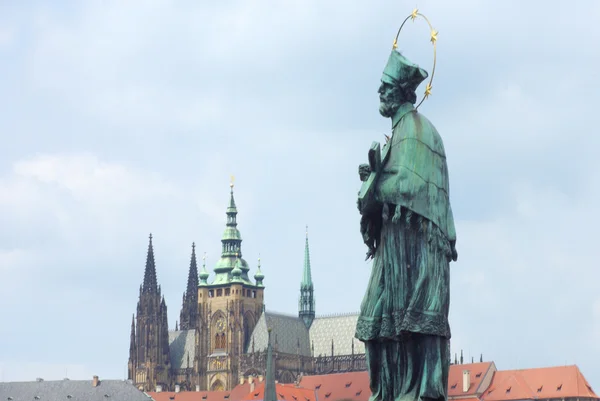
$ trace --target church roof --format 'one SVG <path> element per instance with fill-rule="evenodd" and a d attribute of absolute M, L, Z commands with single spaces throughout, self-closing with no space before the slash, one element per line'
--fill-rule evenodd
<path fill-rule="evenodd" d="M 73 400 L 104 401 L 108 399 L 115 400 L 148 401 L 149 397 L 144 393 L 140 391 L 127 381 L 113 380 L 100 380 L 97 386 L 93 386 L 92 380 L 60 380 L 55 381 L 15 382 L 0 382 L 0 399 L 5 400 L 12 400 L 16 401 L 37 399 L 42 400 Z"/>
<path fill-rule="evenodd" d="M 189 358 L 189 367 L 193 367 L 195 344 L 195 330 L 182 330 L 178 331 L 169 331 L 169 343 L 170 351 L 171 367 L 175 369 L 188 368 L 188 356 Z"/>
<path fill-rule="evenodd" d="M 299 317 L 264 311 L 261 315 L 252 334 L 252 338 L 249 342 L 249 349 L 246 351 L 250 353 L 253 342 L 255 351 L 263 351 L 267 349 L 268 341 L 268 328 L 272 328 L 272 340 L 275 351 L 284 353 L 295 354 L 299 351 L 301 355 L 309 356 L 310 352 L 309 333 L 304 323 Z"/>
<path fill-rule="evenodd" d="M 331 355 L 332 341 L 333 339 L 334 351 L 334 355 L 348 355 L 352 354 L 352 343 L 354 340 L 354 354 L 363 354 L 365 351 L 363 343 L 355 339 L 354 335 L 358 318 L 358 313 L 344 314 L 316 317 L 310 328 L 310 338 L 311 342 L 314 347 L 314 356 L 325 355 Z"/>
<path fill-rule="evenodd" d="M 365 352 L 363 343 L 354 338 L 358 314 L 345 314 L 317 317 L 314 321 L 309 331 L 300 317 L 265 311 L 261 316 L 254 330 L 246 352 L 251 352 L 253 341 L 255 351 L 266 351 L 268 343 L 268 328 L 272 328 L 273 343 L 276 351 L 295 355 L 299 351 L 301 355 L 309 356 L 313 354 L 310 347 L 314 347 L 314 356 L 324 355 L 331 355 L 331 346 L 333 341 L 335 355 L 352 355 L 352 344 L 354 340 L 354 354 L 361 354 Z"/>

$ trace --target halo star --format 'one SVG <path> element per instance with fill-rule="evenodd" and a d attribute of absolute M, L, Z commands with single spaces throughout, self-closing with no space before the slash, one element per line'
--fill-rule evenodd
<path fill-rule="evenodd" d="M 410 17 L 413 21 L 417 18 L 418 14 L 418 10 L 416 7 L 412 12 L 410 16 Z"/>
<path fill-rule="evenodd" d="M 436 43 L 437 39 L 438 31 L 436 31 L 432 29 L 431 32 L 431 37 L 430 41 L 434 44 Z"/>

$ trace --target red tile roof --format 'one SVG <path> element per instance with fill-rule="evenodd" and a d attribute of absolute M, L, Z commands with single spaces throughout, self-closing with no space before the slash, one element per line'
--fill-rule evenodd
<path fill-rule="evenodd" d="M 480 363 L 476 363 L 457 365 L 451 365 L 449 370 L 448 391 L 448 397 L 453 397 L 468 398 L 480 395 L 486 388 L 480 388 L 482 384 L 486 385 L 488 383 L 484 383 L 484 379 L 487 377 L 491 380 L 491 375 L 496 370 L 494 362 L 482 362 Z M 470 374 L 470 385 L 467 392 L 463 392 L 463 371 L 468 370 Z"/>
<path fill-rule="evenodd" d="M 298 386 L 315 390 L 317 393 L 319 401 L 333 401 L 345 399 L 360 401 L 368 401 L 371 394 L 369 383 L 369 379 L 368 372 L 364 371 L 360 372 L 353 372 L 311 376 L 303 376 Z"/>
<path fill-rule="evenodd" d="M 171 392 L 147 392 L 155 401 L 240 401 L 250 390 L 250 383 L 245 383 L 235 387 L 235 388 L 230 391 L 203 391 L 197 392 L 193 391 Z"/>
<path fill-rule="evenodd" d="M 494 375 L 493 381 L 482 397 L 482 401 L 499 401 L 543 399 L 582 398 L 598 398 L 576 365 L 571 366 L 553 367 L 518 370 L 497 371 Z"/>
<path fill-rule="evenodd" d="M 281 384 L 277 383 L 276 385 L 277 401 L 316 401 L 316 394 L 314 390 L 295 386 L 292 384 Z M 256 388 L 241 398 L 241 401 L 262 401 L 264 397 L 264 382 L 257 384 Z"/>

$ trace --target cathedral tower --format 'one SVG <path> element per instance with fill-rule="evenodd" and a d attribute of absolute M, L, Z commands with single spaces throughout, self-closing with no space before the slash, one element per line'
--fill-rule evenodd
<path fill-rule="evenodd" d="M 201 388 L 211 391 L 232 389 L 237 383 L 241 357 L 248 348 L 252 332 L 262 312 L 264 288 L 262 284 L 264 277 L 259 268 L 255 276 L 256 283 L 252 282 L 248 276 L 249 266 L 242 256 L 242 238 L 237 226 L 237 208 L 235 202 L 232 182 L 229 204 L 226 210 L 226 227 L 221 240 L 222 244 L 221 256 L 214 268 L 215 275 L 211 284 L 207 283 L 208 275 L 204 269 L 200 276 L 200 285 L 198 289 L 198 300 L 200 315 L 200 324 L 206 327 L 202 330 L 204 349 L 197 354 L 197 360 L 207 365 L 198 367 L 199 377 L 206 379 L 206 385 L 200 384 Z"/>
<path fill-rule="evenodd" d="M 315 317 L 315 310 L 314 287 L 312 280 L 311 272 L 308 237 L 308 227 L 306 231 L 304 266 L 300 289 L 299 310 L 299 316 L 303 321 L 307 328 L 310 328 Z"/>
<path fill-rule="evenodd" d="M 179 330 L 195 330 L 197 326 L 198 314 L 198 288 L 199 284 L 198 279 L 198 271 L 195 250 L 195 244 L 192 244 L 192 251 L 187 284 L 187 288 L 183 295 L 183 302 L 180 317 Z"/>
<path fill-rule="evenodd" d="M 143 284 L 140 288 L 139 297 L 137 308 L 137 325 L 132 320 L 132 329 L 130 342 L 129 377 L 137 387 L 145 391 L 155 391 L 157 385 L 161 386 L 166 390 L 169 383 L 169 373 L 170 363 L 168 329 L 167 310 L 166 304 L 157 280 L 152 238 L 150 234 Z"/>

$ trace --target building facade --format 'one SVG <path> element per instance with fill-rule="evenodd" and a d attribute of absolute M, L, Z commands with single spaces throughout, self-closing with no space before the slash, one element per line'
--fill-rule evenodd
<path fill-rule="evenodd" d="M 145 391 L 192 390 L 211 391 L 230 390 L 247 377 L 265 377 L 267 366 L 267 352 L 270 329 L 273 347 L 273 369 L 276 380 L 282 383 L 293 383 L 303 375 L 320 374 L 365 370 L 364 345 L 353 338 L 358 314 L 316 316 L 314 289 L 311 273 L 308 233 L 306 237 L 304 264 L 301 276 L 298 315 L 290 315 L 264 310 L 264 279 L 259 260 L 252 280 L 249 265 L 242 257 L 242 238 L 237 225 L 237 209 L 231 184 L 230 200 L 226 210 L 226 227 L 221 240 L 222 246 L 221 256 L 213 269 L 212 280 L 203 257 L 202 270 L 198 272 L 196 251 L 193 243 L 186 289 L 183 295 L 182 306 L 175 330 L 168 330 L 166 303 L 157 279 L 152 236 L 149 241 L 144 278 L 131 328 L 128 376 L 138 388 Z"/>

